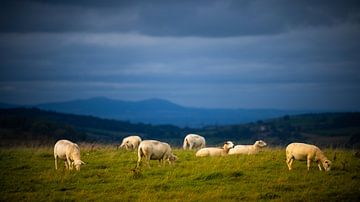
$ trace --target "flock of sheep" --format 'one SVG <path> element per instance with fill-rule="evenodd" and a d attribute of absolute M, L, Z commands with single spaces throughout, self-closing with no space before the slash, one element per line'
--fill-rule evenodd
<path fill-rule="evenodd" d="M 120 147 L 129 150 L 137 150 L 138 157 L 137 166 L 138 168 L 144 160 L 149 167 L 149 160 L 157 160 L 161 163 L 168 161 L 170 165 L 179 158 L 173 154 L 170 145 L 167 143 L 154 140 L 143 140 L 138 136 L 130 136 L 123 139 Z M 225 142 L 222 148 L 212 147 L 206 147 L 206 142 L 204 137 L 194 134 L 189 134 L 184 138 L 183 149 L 199 149 L 196 153 L 196 157 L 219 156 L 242 154 L 255 154 L 259 152 L 259 150 L 267 145 L 264 141 L 260 140 L 256 141 L 253 145 L 238 145 L 234 146 L 233 142 L 229 141 Z M 309 170 L 312 161 L 317 162 L 320 172 L 324 168 L 325 171 L 329 171 L 331 167 L 331 163 L 317 146 L 303 143 L 291 143 L 286 148 L 286 162 L 289 170 L 292 170 L 292 165 L 294 160 L 307 160 L 307 169 Z M 72 170 L 75 165 L 75 170 L 80 170 L 80 166 L 85 163 L 80 160 L 80 150 L 78 145 L 68 140 L 59 140 L 54 147 L 55 169 L 57 169 L 57 158 L 65 160 L 65 165 L 66 169 Z"/>

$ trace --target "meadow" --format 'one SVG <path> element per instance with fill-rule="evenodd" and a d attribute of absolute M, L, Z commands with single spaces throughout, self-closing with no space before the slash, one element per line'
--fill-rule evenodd
<path fill-rule="evenodd" d="M 320 172 L 315 162 L 308 173 L 305 162 L 295 161 L 293 170 L 289 172 L 285 162 L 285 152 L 283 148 L 267 148 L 257 155 L 249 156 L 245 155 L 235 156 L 200 158 L 195 158 L 195 151 L 184 151 L 180 149 L 174 149 L 174 153 L 180 158 L 174 165 L 159 166 L 158 161 L 150 161 L 151 168 L 143 167 L 140 172 L 133 172 L 137 159 L 136 153 L 122 150 L 117 150 L 115 146 L 107 145 L 98 145 L 94 147 L 81 144 L 82 160 L 88 164 L 83 165 L 80 172 L 64 170 L 62 160 L 58 171 L 54 169 L 53 147 L 42 147 L 32 148 L 28 147 L 6 148 L 0 148 L 0 201 L 171 201 L 295 201 L 360 201 L 360 158 L 354 156 L 351 150 L 324 149 L 324 151 L 328 158 L 333 161 L 332 171 L 328 172 Z"/>

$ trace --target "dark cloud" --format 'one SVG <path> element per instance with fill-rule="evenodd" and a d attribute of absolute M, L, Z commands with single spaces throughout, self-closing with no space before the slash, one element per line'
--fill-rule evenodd
<path fill-rule="evenodd" d="M 236 1 L 91 1 L 1 1 L 0 10 L 0 102 L 31 103 L 86 98 L 96 96 L 106 96 L 118 99 L 135 100 L 157 97 L 168 99 L 188 106 L 213 107 L 248 107 L 334 109 L 360 109 L 360 40 L 359 7 L 355 1 L 336 1 Z"/>
<path fill-rule="evenodd" d="M 0 7 L 0 32 L 125 32 L 156 36 L 198 36 L 221 37 L 228 36 L 272 34 L 286 32 L 293 29 L 312 26 L 330 26 L 344 22 L 359 23 L 359 4 L 355 1 L 301 1 L 297 2 L 280 0 L 262 1 L 229 1 L 103 1 L 5 1 Z"/>

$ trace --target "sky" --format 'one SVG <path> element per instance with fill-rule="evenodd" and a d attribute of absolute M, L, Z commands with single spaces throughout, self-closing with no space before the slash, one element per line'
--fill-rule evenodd
<path fill-rule="evenodd" d="M 58 1 L 26 0 L 28 1 L 1 0 L 0 5 L 0 102 L 20 104 L 33 104 L 104 96 L 108 98 L 133 101 L 154 98 L 166 99 L 184 106 L 215 108 L 261 108 L 329 110 L 360 110 L 360 5 L 357 1 L 305 0 L 299 1 L 277 0 L 226 0 L 222 1 L 208 0 L 191 1 L 185 0 L 101 1 L 103 0 Z"/>

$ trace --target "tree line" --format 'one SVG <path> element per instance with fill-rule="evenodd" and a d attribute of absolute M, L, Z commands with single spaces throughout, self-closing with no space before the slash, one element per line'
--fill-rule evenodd
<path fill-rule="evenodd" d="M 355 112 L 349 113 L 331 113 L 309 114 L 289 116 L 288 115 L 274 119 L 262 120 L 245 124 L 223 125 L 217 125 L 207 126 L 200 128 L 182 128 L 171 125 L 155 125 L 99 118 L 92 116 L 74 115 L 42 110 L 35 108 L 14 108 L 12 109 L 0 109 L 0 132 L 1 146 L 31 143 L 35 142 L 38 144 L 50 144 L 59 139 L 68 139 L 78 142 L 98 142 L 111 143 L 118 142 L 125 136 L 136 134 L 141 136 L 145 139 L 157 139 L 165 141 L 175 145 L 180 146 L 185 135 L 189 133 L 196 133 L 205 136 L 209 145 L 219 145 L 225 140 L 231 140 L 240 143 L 251 143 L 258 139 L 262 139 L 274 145 L 284 145 L 294 141 L 307 141 L 306 134 L 313 134 L 320 137 L 345 136 L 349 139 L 345 146 L 350 147 L 356 145 L 360 145 L 360 113 Z"/>

